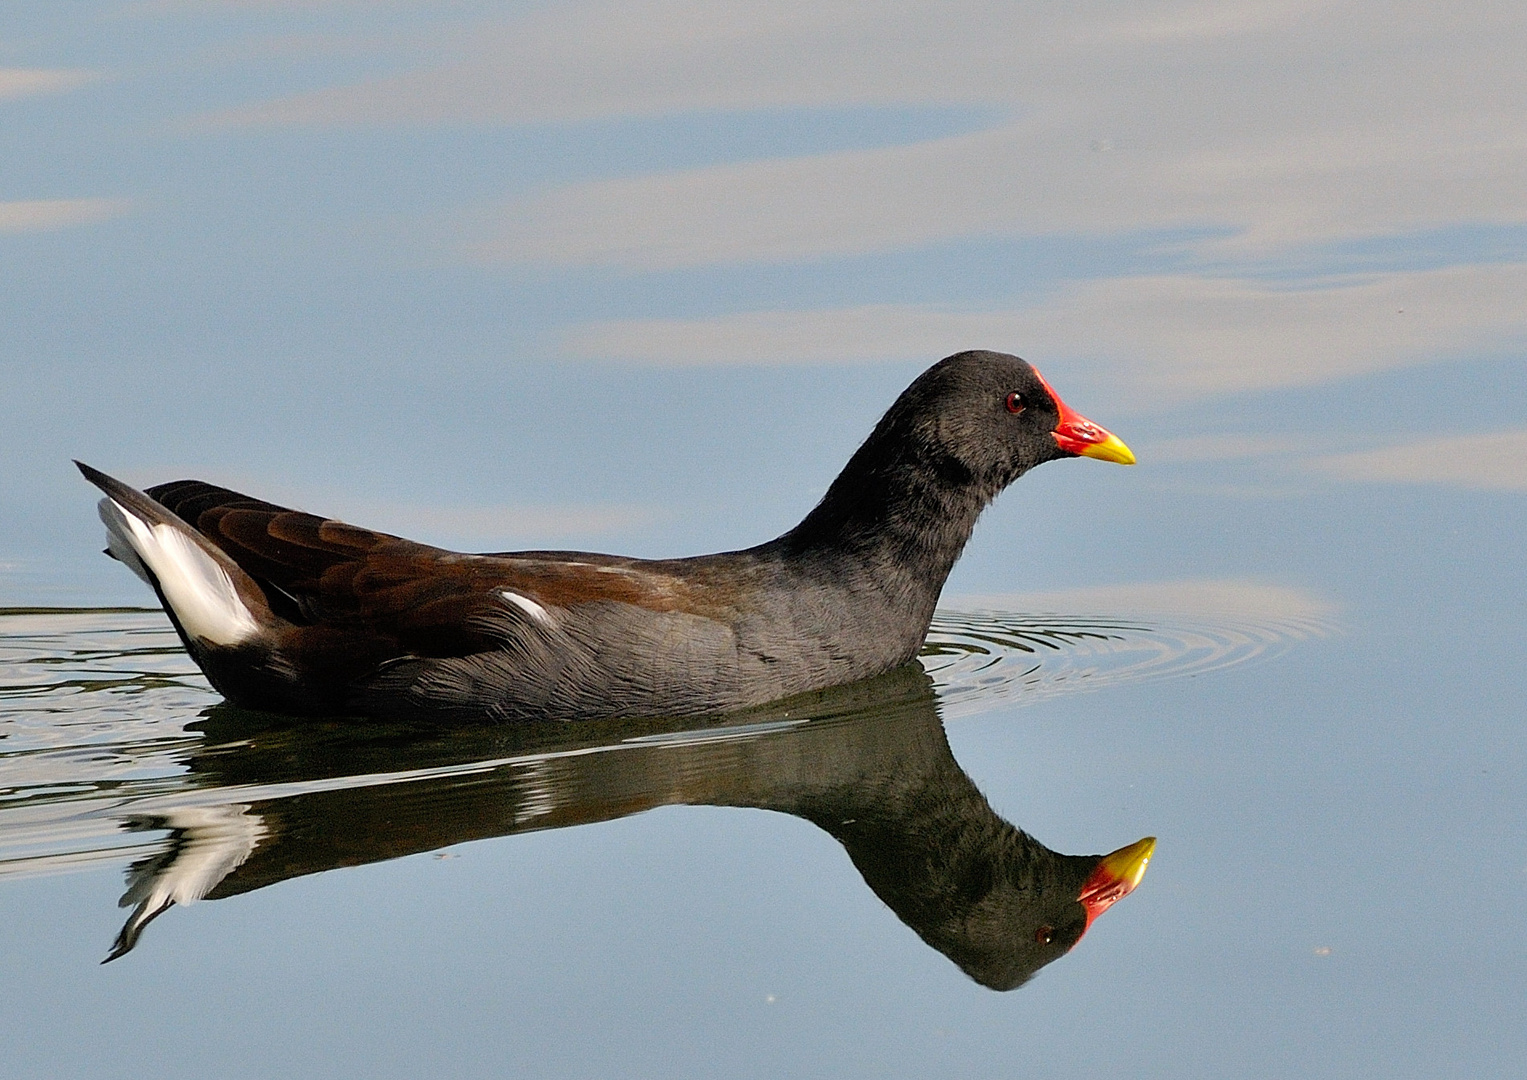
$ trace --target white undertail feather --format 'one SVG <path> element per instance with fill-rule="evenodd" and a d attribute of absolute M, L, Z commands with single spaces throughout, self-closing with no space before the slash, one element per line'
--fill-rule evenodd
<path fill-rule="evenodd" d="M 191 535 L 171 524 L 146 522 L 108 496 L 99 503 L 100 515 L 108 530 L 108 550 L 147 583 L 156 584 L 187 635 L 219 646 L 235 646 L 256 638 L 261 630 L 257 620 L 241 599 L 227 571 Z"/>

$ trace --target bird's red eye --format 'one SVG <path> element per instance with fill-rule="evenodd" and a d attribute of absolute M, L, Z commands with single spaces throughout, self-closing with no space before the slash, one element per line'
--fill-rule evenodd
<path fill-rule="evenodd" d="M 1005 404 L 1008 411 L 1014 414 L 1018 414 L 1024 411 L 1025 405 L 1021 394 L 1017 392 L 1010 392 L 1005 399 Z"/>
<path fill-rule="evenodd" d="M 1036 943 L 1043 945 L 1048 945 L 1053 939 L 1054 931 L 1052 927 L 1048 925 L 1041 925 L 1036 929 L 1034 937 Z"/>

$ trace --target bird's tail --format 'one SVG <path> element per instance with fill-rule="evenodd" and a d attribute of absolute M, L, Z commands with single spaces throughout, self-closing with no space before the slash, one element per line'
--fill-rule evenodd
<path fill-rule="evenodd" d="M 179 517 L 147 495 L 83 463 L 75 461 L 82 474 L 105 493 L 98 510 L 108 532 L 107 554 L 121 561 L 155 590 L 189 646 L 234 647 L 255 644 L 279 623 L 258 584 L 225 553 Z"/>

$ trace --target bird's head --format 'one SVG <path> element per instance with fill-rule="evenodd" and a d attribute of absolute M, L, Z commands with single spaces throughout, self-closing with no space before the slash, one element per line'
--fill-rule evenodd
<path fill-rule="evenodd" d="M 988 351 L 969 351 L 950 356 L 924 372 L 899 398 L 884 421 L 903 431 L 925 460 L 952 473 L 965 472 L 993 495 L 1034 466 L 1056 458 L 1082 456 L 1131 465 L 1135 456 L 1120 439 L 1070 408 L 1031 365 L 1016 356 Z"/>

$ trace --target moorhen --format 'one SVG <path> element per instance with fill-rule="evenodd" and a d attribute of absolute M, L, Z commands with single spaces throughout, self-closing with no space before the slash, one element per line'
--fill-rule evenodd
<path fill-rule="evenodd" d="M 667 561 L 570 552 L 457 553 L 282 507 L 199 481 L 178 481 L 139 491 L 79 462 L 82 473 L 107 494 L 99 509 L 109 535 L 108 551 L 154 588 L 190 654 L 216 689 L 236 705 L 284 713 L 485 719 L 564 718 L 717 714 L 876 675 L 912 661 L 922 644 L 943 585 L 985 506 L 1029 468 L 1053 459 L 1082 455 L 1131 465 L 1135 457 L 1119 439 L 1068 408 L 1033 367 L 1011 355 L 971 350 L 940 360 L 901 394 L 805 520 L 775 540 L 744 550 Z"/>

